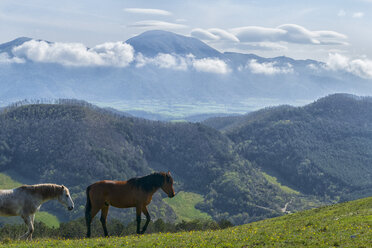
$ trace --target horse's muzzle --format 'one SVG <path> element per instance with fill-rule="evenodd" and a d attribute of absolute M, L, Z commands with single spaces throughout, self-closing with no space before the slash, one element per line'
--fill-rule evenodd
<path fill-rule="evenodd" d="M 169 198 L 173 198 L 175 195 L 174 191 L 173 193 L 169 194 L 168 196 Z"/>
<path fill-rule="evenodd" d="M 73 210 L 74 207 L 70 206 L 68 208 L 69 211 Z"/>

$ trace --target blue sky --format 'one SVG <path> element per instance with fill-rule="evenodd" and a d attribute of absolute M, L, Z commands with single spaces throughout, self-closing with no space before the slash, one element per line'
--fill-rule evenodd
<path fill-rule="evenodd" d="M 221 51 L 237 51 L 247 53 L 253 53 L 267 57 L 279 56 L 283 55 L 301 59 L 309 59 L 326 60 L 330 53 L 337 53 L 353 59 L 372 59 L 372 34 L 370 30 L 372 22 L 372 0 L 292 1 L 288 0 L 276 1 L 194 1 L 130 1 L 112 0 L 100 1 L 92 0 L 88 1 L 0 0 L 0 44 L 22 36 L 59 42 L 77 42 L 92 46 L 110 41 L 124 41 L 133 36 L 152 29 L 161 29 L 199 38 Z"/>

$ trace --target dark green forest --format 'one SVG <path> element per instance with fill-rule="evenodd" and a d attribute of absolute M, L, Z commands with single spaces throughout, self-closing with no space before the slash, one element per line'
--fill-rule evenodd
<path fill-rule="evenodd" d="M 336 94 L 321 99 L 311 104 L 301 107 L 283 106 L 265 109 L 228 121 L 224 118 L 209 120 L 204 124 L 211 125 L 211 121 L 225 133 L 235 144 L 234 150 L 246 159 L 250 161 L 269 174 L 274 175 L 284 184 L 289 185 L 303 193 L 313 195 L 325 199 L 340 201 L 354 199 L 371 195 L 372 185 L 372 97 L 359 97 L 343 94 Z"/>

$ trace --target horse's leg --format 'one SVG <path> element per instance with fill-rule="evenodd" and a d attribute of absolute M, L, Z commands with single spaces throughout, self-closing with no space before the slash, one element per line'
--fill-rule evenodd
<path fill-rule="evenodd" d="M 145 233 L 146 230 L 149 223 L 151 219 L 151 216 L 149 214 L 146 206 L 145 205 L 142 209 L 142 212 L 145 214 L 146 218 L 146 222 L 141 232 L 141 234 Z"/>
<path fill-rule="evenodd" d="M 136 213 L 137 229 L 137 234 L 141 234 L 140 230 L 141 216 L 141 210 L 142 210 L 140 206 L 137 206 L 136 209 Z"/>
<path fill-rule="evenodd" d="M 106 228 L 107 218 L 109 207 L 108 205 L 104 205 L 106 206 L 101 209 L 101 214 L 100 221 L 101 221 L 104 232 L 105 237 L 109 236 L 108 235 L 107 226 Z"/>
<path fill-rule="evenodd" d="M 31 216 L 29 215 L 23 215 L 20 217 L 22 217 L 24 221 L 28 228 L 28 230 L 25 234 L 20 237 L 20 239 L 26 238 L 28 240 L 31 234 L 31 240 L 32 238 L 32 234 L 34 230 L 34 227 L 31 221 Z"/>
<path fill-rule="evenodd" d="M 100 209 L 98 207 L 94 206 L 93 205 L 90 211 L 90 213 L 86 214 L 86 221 L 87 229 L 87 233 L 86 237 L 89 238 L 91 235 L 91 223 L 96 214 L 98 213 Z"/>
<path fill-rule="evenodd" d="M 32 240 L 32 237 L 34 229 L 34 224 L 35 214 L 32 214 L 31 216 L 30 214 L 31 220 L 30 219 L 32 228 L 29 236 L 29 240 Z"/>

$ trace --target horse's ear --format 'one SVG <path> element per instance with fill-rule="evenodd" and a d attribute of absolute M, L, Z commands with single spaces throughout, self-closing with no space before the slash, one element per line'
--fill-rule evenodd
<path fill-rule="evenodd" d="M 66 187 L 63 185 L 61 185 L 61 188 L 64 189 Z"/>
<path fill-rule="evenodd" d="M 167 173 L 170 177 L 171 173 L 169 170 Z"/>

